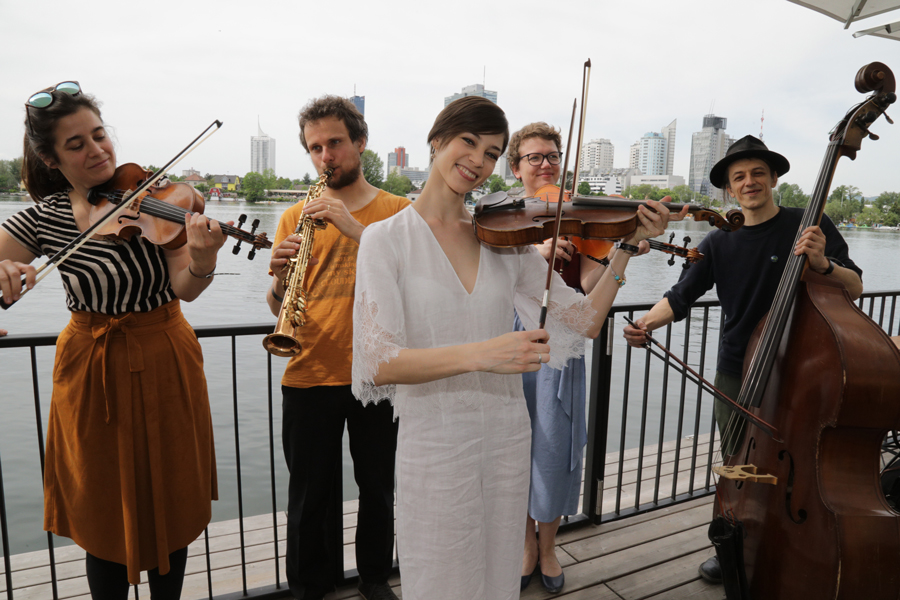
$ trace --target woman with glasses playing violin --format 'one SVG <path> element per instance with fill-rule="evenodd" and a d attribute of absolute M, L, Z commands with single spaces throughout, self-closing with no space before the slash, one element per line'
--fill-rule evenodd
<path fill-rule="evenodd" d="M 186 218 L 187 243 L 177 250 L 166 250 L 135 235 L 129 239 L 91 238 L 70 259 L 58 264 L 72 320 L 58 337 L 48 426 L 44 483 L 44 529 L 72 539 L 87 551 L 86 572 L 93 599 L 124 599 L 146 569 L 153 598 L 179 598 L 183 582 L 188 545 L 206 528 L 217 493 L 212 427 L 200 344 L 180 311 L 179 299 L 192 301 L 211 283 L 218 251 L 225 239 L 218 224 L 197 213 Z M 36 204 L 9 218 L 0 228 L 0 286 L 4 300 L 19 300 L 23 275 L 29 290 L 35 283 L 35 269 L 30 263 L 40 255 L 52 256 L 89 226 L 88 190 L 111 179 L 116 169 L 116 155 L 95 99 L 73 82 L 65 82 L 32 95 L 26 104 L 23 179 Z"/>
<path fill-rule="evenodd" d="M 539 371 L 523 373 L 523 386 L 532 428 L 531 453 L 531 478 L 526 525 L 525 547 L 521 575 L 521 588 L 525 589 L 535 573 L 540 572 L 541 582 L 550 593 L 558 593 L 564 585 L 564 574 L 555 554 L 555 539 L 562 515 L 577 514 L 581 483 L 583 450 L 587 440 L 585 413 L 585 361 L 583 355 L 569 359 L 560 370 L 544 364 Z M 524 185 L 524 197 L 530 198 L 544 193 L 543 186 L 555 186 L 559 180 L 562 160 L 560 131 L 543 122 L 536 122 L 527 125 L 512 135 L 507 155 L 512 172 Z M 564 264 L 575 259 L 575 277 L 566 283 L 589 294 L 608 264 L 609 242 L 589 240 L 559 238 L 555 257 Z M 536 247 L 544 259 L 549 261 L 552 250 L 552 239 Z M 636 243 L 631 251 L 625 244 L 626 251 L 632 254 L 641 254 Z M 515 329 L 520 332 L 524 327 L 516 315 Z M 551 195 L 550 201 L 558 200 L 558 193 Z"/>

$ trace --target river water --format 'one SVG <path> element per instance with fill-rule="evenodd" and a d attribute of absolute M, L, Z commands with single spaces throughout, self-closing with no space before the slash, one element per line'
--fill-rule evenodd
<path fill-rule="evenodd" d="M 46 535 L 41 530 L 42 498 L 39 455 L 33 403 L 29 350 L 7 349 L 0 351 L 0 453 L 13 554 L 46 547 Z M 267 355 L 257 338 L 238 339 L 238 416 L 245 516 L 271 511 L 266 363 Z M 243 246 L 238 256 L 231 253 L 234 242 L 230 239 L 219 255 L 216 280 L 197 301 L 181 304 L 188 321 L 194 326 L 275 323 L 263 298 L 271 279 L 267 273 L 269 250 L 261 250 L 254 261 L 247 260 L 247 248 Z M 215 429 L 220 499 L 214 503 L 213 521 L 237 518 L 234 418 L 230 341 L 203 339 L 203 349 Z M 54 271 L 10 310 L 0 312 L 0 327 L 16 334 L 58 333 L 69 321 L 59 275 Z M 886 232 L 842 230 L 854 259 L 864 271 L 866 291 L 900 290 L 900 268 L 895 257 L 900 256 L 900 232 Z M 628 284 L 619 291 L 617 303 L 655 303 L 678 278 L 681 266 L 667 266 L 667 255 L 654 252 L 629 263 Z M 280 215 L 287 205 L 209 202 L 205 214 L 220 221 L 237 220 L 240 214 L 247 214 L 247 223 L 259 218 L 259 229 L 273 238 Z M 280 448 L 280 377 L 287 360 L 274 357 L 275 464 L 279 510 L 286 505 L 287 475 Z M 37 350 L 43 425 L 49 405 L 53 347 Z M 706 224 L 691 221 L 673 224 L 677 244 L 688 234 L 694 247 L 710 230 Z M 29 199 L 0 195 L 0 222 L 31 204 Z M 357 496 L 345 437 L 344 484 L 345 500 Z M 638 424 L 629 424 L 627 440 L 636 439 Z M 618 448 L 618 440 L 610 438 L 610 451 Z M 625 345 L 616 334 L 617 348 Z M 707 297 L 715 298 L 714 289 Z"/>

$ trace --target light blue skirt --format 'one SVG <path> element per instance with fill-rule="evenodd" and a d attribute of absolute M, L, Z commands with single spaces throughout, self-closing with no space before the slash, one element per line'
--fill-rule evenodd
<path fill-rule="evenodd" d="M 532 428 L 531 457 L 531 477 L 528 512 L 531 517 L 540 522 L 552 522 L 559 516 L 577 514 L 581 488 L 583 452 L 587 439 L 585 407 L 585 357 L 572 359 L 559 371 L 544 364 L 539 372 L 523 374 L 523 387 Z M 516 330 L 522 330 L 521 322 L 515 317 Z"/>

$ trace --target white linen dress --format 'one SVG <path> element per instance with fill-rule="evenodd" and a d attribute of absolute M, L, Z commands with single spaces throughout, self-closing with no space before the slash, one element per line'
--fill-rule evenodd
<path fill-rule="evenodd" d="M 476 284 L 469 295 L 426 222 L 415 209 L 410 209 L 368 227 L 362 237 L 357 261 L 352 378 L 353 393 L 364 403 L 389 399 L 399 420 L 397 456 L 397 537 L 404 600 L 504 600 L 518 598 L 529 482 L 531 430 L 520 375 L 469 373 L 418 385 L 392 385 L 377 387 L 372 383 L 380 364 L 394 358 L 403 349 L 444 347 L 486 340 L 510 332 L 514 307 L 528 329 L 536 329 L 548 264 L 532 246 L 506 249 L 481 246 Z M 584 337 L 594 314 L 589 301 L 555 276 L 546 328 L 550 336 L 551 364 L 559 366 L 584 352 Z"/>

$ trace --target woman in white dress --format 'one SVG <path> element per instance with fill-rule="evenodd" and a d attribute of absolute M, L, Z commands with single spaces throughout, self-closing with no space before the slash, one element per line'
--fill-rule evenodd
<path fill-rule="evenodd" d="M 584 338 L 597 336 L 619 287 L 624 284 L 628 252 L 618 252 L 589 296 L 582 296 L 555 277 L 546 330 L 536 330 L 548 263 L 531 246 L 507 249 L 489 247 L 478 242 L 464 202 L 465 194 L 483 184 L 508 143 L 508 125 L 502 109 L 482 97 L 465 97 L 450 104 L 439 114 L 427 139 L 432 149 L 432 169 L 424 191 L 413 206 L 384 221 L 369 226 L 363 234 L 358 255 L 354 320 L 353 393 L 364 403 L 389 398 L 399 419 L 397 458 L 397 534 L 404 600 L 501 600 L 518 598 L 524 538 L 520 517 L 526 510 L 530 460 L 530 425 L 522 389 L 521 373 L 539 370 L 542 363 L 559 365 L 584 351 Z M 657 212 L 639 209 L 640 226 L 626 242 L 633 244 L 663 232 L 670 216 L 664 206 L 652 203 Z M 508 332 L 515 307 L 528 331 Z"/>

